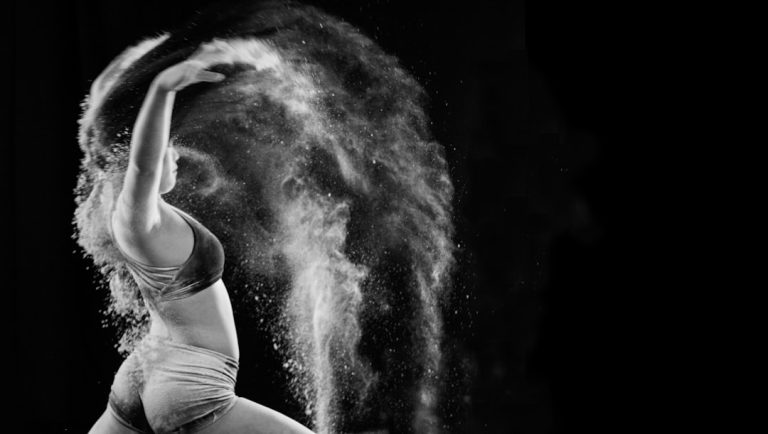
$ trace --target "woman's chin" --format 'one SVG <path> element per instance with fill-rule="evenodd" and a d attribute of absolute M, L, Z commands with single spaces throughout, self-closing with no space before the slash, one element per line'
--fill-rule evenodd
<path fill-rule="evenodd" d="M 174 183 L 167 186 L 161 186 L 161 188 L 159 190 L 161 195 L 164 194 L 166 194 L 172 191 L 175 187 L 175 181 Z"/>

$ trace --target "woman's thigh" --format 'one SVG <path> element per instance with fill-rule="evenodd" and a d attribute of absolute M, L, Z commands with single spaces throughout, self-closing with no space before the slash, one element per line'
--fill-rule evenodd
<path fill-rule="evenodd" d="M 135 434 L 139 432 L 128 428 L 117 420 L 117 418 L 107 408 L 90 430 L 88 434 Z"/>
<path fill-rule="evenodd" d="M 200 432 L 199 434 L 230 433 L 277 434 L 312 434 L 313 432 L 298 422 L 274 410 L 244 398 L 238 397 L 235 405 L 224 417 Z"/>

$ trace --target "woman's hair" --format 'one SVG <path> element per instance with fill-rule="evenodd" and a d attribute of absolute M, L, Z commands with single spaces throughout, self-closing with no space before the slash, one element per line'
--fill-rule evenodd
<path fill-rule="evenodd" d="M 220 54 L 208 66 L 228 76 L 222 83 L 195 85 L 178 93 L 170 132 L 181 155 L 177 187 L 165 199 L 195 216 L 221 239 L 228 257 L 224 277 L 239 313 L 267 318 L 276 343 L 295 382 L 294 389 L 314 417 L 317 429 L 335 431 L 387 423 L 426 430 L 435 423 L 430 413 L 435 404 L 440 364 L 440 304 L 453 260 L 451 212 L 452 186 L 441 146 L 432 139 L 424 110 L 425 94 L 420 86 L 396 61 L 350 25 L 315 9 L 290 2 L 250 3 L 207 11 L 184 27 L 140 43 L 120 54 L 96 81 L 84 104 L 80 127 L 80 145 L 84 154 L 77 194 L 77 239 L 109 284 L 109 321 L 122 327 L 121 349 L 127 352 L 146 324 L 146 311 L 109 234 L 108 218 L 121 187 L 132 126 L 150 81 L 165 68 L 196 55 L 203 44 Z"/>

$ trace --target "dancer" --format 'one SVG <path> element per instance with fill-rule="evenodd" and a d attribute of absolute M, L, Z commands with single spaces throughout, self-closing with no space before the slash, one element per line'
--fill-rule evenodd
<path fill-rule="evenodd" d="M 108 407 L 92 428 L 91 433 L 159 432 L 240 433 L 312 433 L 306 427 L 282 414 L 234 394 L 234 388 L 238 367 L 239 349 L 230 299 L 222 279 L 224 256 L 220 241 L 194 218 L 163 200 L 162 195 L 172 190 L 175 186 L 178 152 L 170 141 L 170 123 L 176 93 L 195 83 L 214 83 L 226 79 L 224 75 L 205 69 L 205 58 L 216 54 L 203 52 L 186 61 L 171 66 L 155 77 L 144 100 L 133 129 L 128 167 L 125 173 L 123 186 L 110 217 L 112 242 L 120 251 L 140 290 L 151 317 L 150 331 L 117 371 L 111 390 Z"/>
<path fill-rule="evenodd" d="M 233 395 L 238 344 L 259 350 L 264 361 L 282 367 L 284 393 L 289 391 L 316 432 L 439 432 L 442 404 L 452 389 L 444 382 L 441 314 L 453 264 L 452 185 L 444 150 L 431 134 L 424 89 L 399 63 L 351 24 L 293 0 L 246 1 L 208 7 L 179 28 L 143 39 L 119 54 L 91 85 L 79 122 L 79 144 L 84 154 L 75 194 L 76 241 L 104 279 L 106 322 L 119 334 L 118 351 L 129 356 L 115 378 L 109 410 L 96 427 L 133 427 L 160 432 L 178 428 L 238 432 L 227 423 L 242 423 L 251 431 L 268 431 L 271 413 Z M 219 278 L 222 261 L 220 244 L 227 248 L 226 292 Z M 237 304 L 240 336 L 236 337 L 228 296 Z M 176 149 L 181 154 L 179 184 L 173 188 Z M 274 386 L 264 377 L 248 379 L 252 387 Z M 216 233 L 220 243 L 196 219 Z"/>

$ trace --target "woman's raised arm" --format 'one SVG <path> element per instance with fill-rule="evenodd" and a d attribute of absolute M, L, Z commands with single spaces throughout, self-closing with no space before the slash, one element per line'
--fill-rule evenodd
<path fill-rule="evenodd" d="M 203 62 L 196 60 L 188 60 L 170 67 L 159 74 L 152 82 L 146 95 L 134 126 L 130 148 L 129 162 L 116 210 L 117 215 L 135 230 L 149 230 L 160 222 L 159 204 L 160 200 L 160 185 L 163 173 L 163 162 L 168 145 L 173 104 L 176 92 L 192 84 L 200 82 L 216 82 L 226 78 L 221 74 L 205 70 Z"/>

